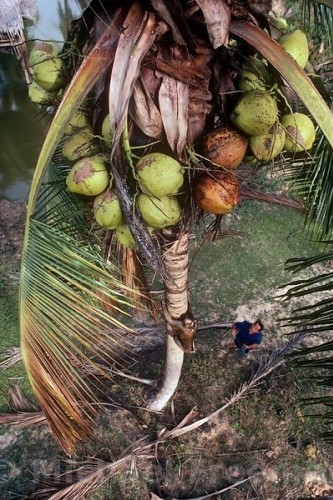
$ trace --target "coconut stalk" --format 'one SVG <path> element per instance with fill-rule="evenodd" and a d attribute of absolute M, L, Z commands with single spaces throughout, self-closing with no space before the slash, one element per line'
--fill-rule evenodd
<path fill-rule="evenodd" d="M 160 411 L 165 407 L 177 388 L 181 374 L 184 357 L 184 351 L 177 341 L 177 338 L 173 336 L 174 326 L 172 319 L 180 320 L 180 318 L 187 314 L 189 301 L 188 292 L 189 260 L 189 255 L 188 251 L 189 243 L 189 235 L 188 231 L 174 228 L 168 228 L 163 231 L 164 242 L 163 253 L 163 257 L 165 268 L 169 276 L 164 280 L 165 288 L 165 309 L 166 327 L 168 332 L 166 346 L 166 359 L 164 377 L 161 386 L 154 398 L 148 405 L 149 409 L 153 411 Z M 175 231 L 179 232 L 175 239 Z"/>

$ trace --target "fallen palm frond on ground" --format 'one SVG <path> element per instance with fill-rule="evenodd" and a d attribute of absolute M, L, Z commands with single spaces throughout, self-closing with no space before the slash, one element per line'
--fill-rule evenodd
<path fill-rule="evenodd" d="M 5 350 L 3 354 L 4 358 L 0 363 L 0 370 L 5 370 L 22 360 L 21 352 L 19 347 L 13 346 Z"/>
<path fill-rule="evenodd" d="M 10 413 L 4 413 L 0 414 L 0 425 L 12 425 L 18 428 L 24 428 L 32 426 L 38 424 L 43 424 L 43 425 L 47 424 L 47 420 L 46 420 L 45 416 L 41 410 L 37 411 L 24 412 Z"/>
<path fill-rule="evenodd" d="M 149 437 L 145 436 L 124 452 L 118 460 L 112 462 L 91 458 L 84 462 L 74 464 L 77 468 L 64 475 L 55 482 L 44 481 L 45 487 L 34 494 L 31 498 L 41 498 L 40 494 L 48 494 L 48 500 L 79 500 L 92 490 L 101 486 L 116 475 L 135 465 L 139 459 L 155 458 L 158 445 L 168 440 L 173 439 L 190 432 L 213 420 L 225 410 L 245 397 L 248 393 L 254 389 L 270 374 L 284 363 L 286 354 L 292 352 L 304 339 L 307 333 L 300 333 L 292 336 L 286 344 L 274 350 L 260 365 L 247 381 L 240 386 L 232 395 L 225 405 L 203 418 L 191 423 L 196 414 L 196 410 L 191 410 L 181 422 L 170 431 L 163 430 L 156 440 L 147 444 Z M 213 494 L 218 494 L 226 490 L 222 490 Z M 71 483 L 67 484 L 70 477 Z M 207 496 L 198 498 L 210 498 Z M 68 462 L 73 465 L 74 461 Z"/>
<path fill-rule="evenodd" d="M 242 480 L 240 480 L 233 484 L 229 486 L 218 491 L 215 491 L 209 494 L 203 496 L 197 497 L 192 497 L 191 500 L 204 500 L 212 497 L 219 494 L 224 493 L 241 485 L 249 481 L 256 476 L 260 475 L 263 471 L 260 471 Z M 151 496 L 151 500 L 165 500 L 152 493 Z M 180 498 L 172 498 L 172 500 L 188 500 L 190 499 Z"/>
<path fill-rule="evenodd" d="M 23 428 L 38 424 L 47 424 L 47 421 L 43 412 L 36 407 L 27 397 L 20 386 L 15 384 L 9 389 L 9 404 L 14 413 L 4 413 L 0 414 L 0 425 L 14 425 L 19 428 Z"/>

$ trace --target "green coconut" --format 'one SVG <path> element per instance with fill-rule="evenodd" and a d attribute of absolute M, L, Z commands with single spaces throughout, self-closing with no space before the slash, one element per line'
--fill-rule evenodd
<path fill-rule="evenodd" d="M 110 181 L 110 175 L 106 163 L 102 157 L 98 155 L 82 159 L 74 164 L 66 179 L 66 184 L 69 191 L 77 194 L 89 196 L 95 196 L 100 194 L 108 188 Z"/>
<path fill-rule="evenodd" d="M 284 147 L 286 136 L 286 134 L 284 129 L 279 123 L 275 123 L 266 133 L 259 135 L 250 137 L 250 147 L 255 157 L 260 160 L 265 161 L 270 161 L 281 153 Z"/>
<path fill-rule="evenodd" d="M 272 86 L 273 80 L 271 75 L 267 66 L 263 61 L 256 58 L 257 57 L 250 56 L 246 62 L 242 66 L 242 73 L 239 79 L 238 84 L 239 90 L 250 91 L 266 92 L 266 90 Z"/>
<path fill-rule="evenodd" d="M 272 125 L 277 121 L 278 115 L 278 109 L 275 99 L 268 93 L 246 92 L 240 98 L 233 111 L 232 112 L 230 117 L 235 126 L 248 135 L 259 135 L 267 132 Z"/>
<path fill-rule="evenodd" d="M 64 132 L 65 135 L 72 135 L 78 131 L 78 130 L 91 126 L 90 124 L 90 120 L 87 114 L 84 110 L 80 109 L 78 109 L 72 118 L 68 123 Z"/>
<path fill-rule="evenodd" d="M 107 114 L 102 123 L 102 130 L 101 128 L 102 137 L 104 141 L 105 145 L 108 149 L 112 149 L 113 139 L 113 135 L 111 131 L 110 115 L 108 114 Z"/>
<path fill-rule="evenodd" d="M 309 150 L 313 145 L 316 135 L 314 124 L 310 118 L 305 114 L 295 112 L 297 113 L 283 115 L 280 121 L 286 132 L 286 138 L 284 148 L 289 152 L 299 152 L 305 150 Z"/>
<path fill-rule="evenodd" d="M 118 226 L 124 223 L 123 215 L 117 193 L 115 190 L 110 188 L 105 191 L 96 197 L 94 201 L 93 207 L 93 211 L 96 222 L 102 227 L 110 229 L 114 229 Z"/>
<path fill-rule="evenodd" d="M 293 32 L 285 35 L 284 35 L 278 40 L 280 44 L 299 65 L 303 68 L 305 67 L 308 61 L 309 57 L 309 50 L 307 38 L 304 32 L 298 29 Z"/>
<path fill-rule="evenodd" d="M 160 198 L 149 196 L 144 193 L 140 193 L 137 197 L 137 205 L 142 216 L 147 225 L 156 229 L 161 229 L 171 225 L 173 225 L 180 221 L 182 215 L 180 206 L 176 198 L 172 196 L 164 196 Z"/>
<path fill-rule="evenodd" d="M 39 86 L 46 90 L 53 91 L 58 90 L 64 86 L 66 82 L 66 69 L 65 64 L 61 58 L 57 57 L 53 57 L 42 61 L 34 66 L 33 79 L 37 82 Z"/>
<path fill-rule="evenodd" d="M 289 25 L 288 24 L 287 20 L 283 17 L 277 17 L 272 19 L 271 20 L 271 21 L 276 28 L 282 32 L 288 31 L 287 30 Z"/>
<path fill-rule="evenodd" d="M 116 236 L 120 243 L 126 247 L 128 248 L 135 249 L 137 248 L 137 245 L 133 237 L 129 227 L 127 224 L 122 224 L 116 227 Z"/>
<path fill-rule="evenodd" d="M 75 162 L 81 158 L 88 157 L 97 154 L 99 151 L 99 147 L 94 140 L 93 131 L 92 127 L 85 127 L 87 128 L 81 129 L 67 139 L 63 145 L 62 152 L 63 157 L 67 160 L 71 162 Z"/>
<path fill-rule="evenodd" d="M 33 66 L 47 59 L 59 55 L 59 47 L 57 43 L 49 41 L 37 41 L 33 47 L 30 53 L 28 63 L 29 66 Z"/>
<path fill-rule="evenodd" d="M 139 178 L 139 186 L 144 193 L 157 197 L 161 197 L 175 194 L 178 192 L 184 181 L 184 169 L 177 160 L 171 157 L 161 153 L 150 153 L 141 158 L 136 165 L 136 171 Z"/>
<path fill-rule="evenodd" d="M 36 82 L 32 81 L 29 86 L 28 91 L 28 95 L 31 101 L 35 103 L 40 105 L 49 106 L 54 104 L 57 96 L 57 93 L 49 91 L 46 90 L 41 88 Z"/>

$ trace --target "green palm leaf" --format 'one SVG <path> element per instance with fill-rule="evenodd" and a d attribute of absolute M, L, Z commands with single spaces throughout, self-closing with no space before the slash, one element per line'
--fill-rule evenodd
<path fill-rule="evenodd" d="M 317 131 L 317 140 L 311 155 L 301 155 L 296 159 L 290 156 L 284 158 L 280 165 L 285 178 L 292 186 L 293 191 L 302 199 L 307 199 L 306 204 L 307 208 L 304 222 L 311 238 L 321 240 L 331 236 L 333 223 L 333 193 L 331 188 L 333 180 L 333 161 L 332 148 L 319 128 Z"/>
<path fill-rule="evenodd" d="M 100 360 L 109 364 L 115 360 L 123 365 L 129 360 L 129 343 L 120 336 L 119 330 L 130 331 L 105 311 L 111 305 L 114 310 L 127 315 L 129 306 L 136 306 L 127 299 L 127 289 L 122 284 L 117 265 L 104 264 L 100 256 L 100 243 L 93 233 L 80 201 L 65 190 L 65 178 L 68 172 L 68 168 L 50 163 L 62 136 L 64 128 L 103 71 L 111 64 L 124 15 L 118 12 L 102 37 L 84 60 L 67 91 L 54 119 L 40 154 L 28 201 L 20 284 L 20 326 L 22 355 L 33 390 L 59 444 L 67 454 L 72 454 L 77 441 L 88 434 L 91 429 L 94 415 L 101 388 L 100 375 L 106 376 L 99 364 Z M 88 365 L 91 377 L 84 375 Z"/>
<path fill-rule="evenodd" d="M 128 313 L 130 304 L 116 264 L 102 265 L 98 238 L 90 233 L 90 226 L 84 216 L 81 204 L 64 189 L 64 180 L 58 179 L 66 172 L 53 166 L 48 173 L 48 181 L 42 184 L 36 206 L 36 215 L 28 221 L 21 274 L 20 295 L 21 351 L 32 387 L 39 402 L 59 443 L 66 453 L 72 453 L 76 440 L 88 433 L 96 410 L 97 390 L 101 391 L 101 385 L 96 376 L 106 375 L 98 363 L 114 363 L 114 359 L 126 366 L 130 358 L 130 344 L 121 337 L 120 330 L 126 332 L 126 327 L 108 314 L 106 309 L 111 303 L 114 310 L 124 314 Z M 89 380 L 83 373 L 88 364 L 93 375 Z"/>
<path fill-rule="evenodd" d="M 311 235 L 319 240 L 332 237 L 332 228 L 333 198 L 332 194 L 333 164 L 332 146 L 322 132 L 318 129 L 316 146 L 311 157 L 303 158 L 296 164 L 292 159 L 288 162 L 286 171 L 288 176 L 293 179 L 295 189 L 302 197 L 306 197 L 308 201 L 308 210 L 306 222 L 311 231 Z M 327 271 L 322 271 L 317 275 L 307 279 L 296 280 L 288 284 L 288 290 L 285 295 L 286 299 L 292 299 L 296 297 L 311 296 L 316 297 L 316 293 L 326 292 L 327 298 L 317 300 L 313 299 L 312 304 L 294 310 L 292 317 L 285 320 L 287 325 L 299 328 L 305 325 L 308 332 L 326 338 L 333 330 L 333 301 L 330 297 L 333 289 L 333 273 L 329 270 L 329 264 Z M 322 343 L 318 343 L 312 347 L 301 349 L 291 355 L 293 367 L 302 368 L 315 374 L 310 377 L 317 382 L 317 386 L 332 387 L 332 380 L 333 359 L 331 355 L 333 348 L 333 342 L 327 341 Z M 318 40 L 328 42 L 332 48 L 333 40 L 333 4 L 332 0 L 316 1 L 304 0 L 302 4 L 304 28 L 309 31 L 313 28 L 313 34 Z M 306 259 L 291 259 L 287 261 L 287 269 L 295 273 L 315 265 L 331 263 L 333 255 L 332 248 L 332 241 L 327 241 L 328 251 Z M 330 424 L 332 420 L 333 398 L 321 393 L 318 397 L 314 396 L 304 399 L 305 404 L 320 405 L 331 411 L 311 415 L 326 419 L 326 423 Z M 326 84 L 327 90 L 325 94 L 328 101 L 332 90 L 332 80 L 331 63 L 320 65 L 321 76 Z M 321 435 L 326 441 L 333 442 L 333 432 L 329 430 Z"/>
<path fill-rule="evenodd" d="M 314 28 L 314 35 L 320 40 L 324 39 L 329 41 L 331 47 L 333 43 L 333 2 L 330 0 L 303 0 L 302 5 L 303 26 L 309 31 Z"/>
<path fill-rule="evenodd" d="M 333 288 L 333 272 L 328 268 L 326 272 L 322 272 L 309 278 L 296 280 L 288 284 L 288 290 L 285 294 L 285 299 L 289 300 L 297 297 L 314 296 L 325 293 L 326 297 L 315 300 L 309 305 L 295 309 L 291 317 L 283 320 L 285 324 L 294 328 L 303 330 L 305 324 L 307 334 L 325 335 L 325 339 L 333 330 L 333 300 L 331 296 Z M 292 365 L 296 368 L 304 368 L 307 372 L 311 369 L 313 374 L 311 377 L 319 386 L 332 387 L 332 377 L 333 359 L 331 355 L 333 350 L 333 343 L 330 339 L 310 347 L 300 349 L 290 355 Z M 307 259 L 288 259 L 286 268 L 295 273 L 312 266 L 331 262 L 333 257 L 332 241 L 328 242 L 329 248 L 327 252 L 319 254 Z M 332 398 L 328 398 L 324 395 L 309 397 L 303 400 L 305 404 L 315 404 L 333 407 Z M 332 432 L 328 432 L 321 435 L 325 440 L 332 441 Z M 332 420 L 332 413 L 315 415 Z"/>

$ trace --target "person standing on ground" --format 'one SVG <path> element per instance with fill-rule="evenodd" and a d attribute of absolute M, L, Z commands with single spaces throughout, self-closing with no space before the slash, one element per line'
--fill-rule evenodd
<path fill-rule="evenodd" d="M 235 338 L 233 343 L 227 345 L 227 348 L 233 349 L 236 348 L 240 349 L 240 355 L 242 356 L 251 350 L 258 347 L 263 340 L 263 331 L 264 327 L 262 322 L 259 319 L 252 323 L 246 320 L 241 322 L 236 322 L 232 325 L 231 329 L 231 333 L 235 334 Z"/>

